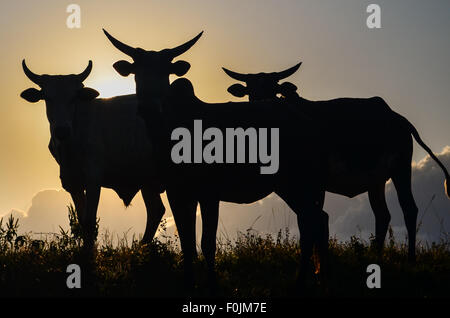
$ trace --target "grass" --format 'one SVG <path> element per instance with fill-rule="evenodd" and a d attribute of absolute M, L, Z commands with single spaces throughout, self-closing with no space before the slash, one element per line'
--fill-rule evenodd
<path fill-rule="evenodd" d="M 30 235 L 20 236 L 16 233 L 20 224 L 12 216 L 4 223 L 0 221 L 0 297 L 45 297 L 49 296 L 66 297 L 91 296 L 110 297 L 183 297 L 183 281 L 182 258 L 176 238 L 161 235 L 161 240 L 155 240 L 150 244 L 144 245 L 134 238 L 129 243 L 125 236 L 116 245 L 108 231 L 99 239 L 94 262 L 86 262 L 82 254 L 77 222 L 71 222 L 71 230 L 52 235 L 43 240 L 34 240 Z M 308 282 L 306 294 L 313 297 L 357 297 L 368 298 L 391 297 L 399 298 L 406 297 L 423 298 L 450 297 L 450 243 L 446 241 L 417 247 L 417 264 L 407 263 L 407 250 L 405 245 L 396 243 L 390 234 L 381 262 L 369 243 L 353 236 L 349 242 L 339 242 L 335 239 L 330 240 L 330 276 L 327 289 L 321 287 L 316 274 Z M 272 298 L 289 297 L 294 289 L 301 251 L 295 238 L 291 237 L 288 231 L 281 231 L 275 236 L 261 236 L 249 229 L 246 233 L 240 233 L 236 241 L 219 240 L 217 255 L 218 296 L 252 298 L 268 297 Z M 206 280 L 206 265 L 201 255 L 195 263 L 195 270 L 197 277 L 196 296 L 208 296 Z M 81 265 L 82 289 L 67 289 L 66 280 L 69 275 L 66 271 L 67 266 L 74 263 Z M 366 285 L 366 267 L 374 263 L 381 266 L 381 289 L 368 289 Z M 69 217 L 74 217 L 74 211 L 69 209 Z"/>

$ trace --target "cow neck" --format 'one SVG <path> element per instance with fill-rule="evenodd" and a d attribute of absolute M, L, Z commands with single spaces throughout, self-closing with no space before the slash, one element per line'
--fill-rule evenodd
<path fill-rule="evenodd" d="M 73 133 L 74 137 L 78 131 L 79 120 L 80 114 L 80 106 L 81 102 L 77 102 L 75 106 L 74 116 L 72 124 Z"/>
<path fill-rule="evenodd" d="M 295 98 L 288 98 L 287 101 L 289 104 L 294 105 L 306 114 L 310 114 L 311 111 L 314 111 L 314 102 L 306 99 L 302 97 L 297 95 Z"/>
<path fill-rule="evenodd" d="M 63 148 L 68 148 L 69 146 L 74 144 L 73 139 L 77 137 L 78 130 L 79 106 L 80 102 L 75 103 L 75 109 L 72 124 L 72 131 L 73 135 L 71 136 L 71 140 L 67 141 L 64 143 L 58 142 L 56 138 L 53 135 L 52 129 L 50 127 L 50 134 L 49 149 L 52 155 L 60 166 L 65 165 L 65 159 L 63 155 Z"/>
<path fill-rule="evenodd" d="M 88 122 L 90 116 L 82 116 L 82 106 L 87 102 L 85 102 L 80 101 L 75 104 L 74 118 L 72 124 L 73 133 L 73 137 L 78 137 L 80 125 L 84 125 L 86 129 L 86 125 L 90 125 L 90 122 Z M 81 120 L 82 117 L 84 117 L 84 121 Z M 92 109 L 88 109 L 88 111 L 92 111 Z M 91 101 L 94 102 L 95 100 Z"/>
<path fill-rule="evenodd" d="M 160 164 L 164 160 L 164 156 L 167 152 L 167 127 L 166 122 L 164 116 L 164 111 L 163 107 L 164 103 L 162 98 L 147 98 L 145 99 L 139 99 L 138 112 L 143 119 L 146 125 L 147 134 L 149 139 L 152 143 L 154 147 L 158 163 Z"/>

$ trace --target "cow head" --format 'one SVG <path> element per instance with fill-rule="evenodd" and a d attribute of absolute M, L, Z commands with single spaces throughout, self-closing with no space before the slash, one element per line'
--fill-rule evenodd
<path fill-rule="evenodd" d="M 32 72 L 27 66 L 24 59 L 22 65 L 25 74 L 31 81 L 40 87 L 40 90 L 33 88 L 28 88 L 19 95 L 26 100 L 33 103 L 44 100 L 46 104 L 46 111 L 50 126 L 51 133 L 58 141 L 62 142 L 68 139 L 72 134 L 72 125 L 75 109 L 78 102 L 86 101 L 94 99 L 100 94 L 97 91 L 91 88 L 84 87 L 83 82 L 88 76 L 92 69 L 92 62 L 91 60 L 85 70 L 79 74 L 63 75 L 38 75 Z"/>
<path fill-rule="evenodd" d="M 182 76 L 187 73 L 190 67 L 189 63 L 185 61 L 172 62 L 174 58 L 184 53 L 194 45 L 202 35 L 203 31 L 189 41 L 181 45 L 174 48 L 157 51 L 148 51 L 141 48 L 135 48 L 121 42 L 110 35 L 107 31 L 103 29 L 104 33 L 114 46 L 122 52 L 129 56 L 133 59 L 133 63 L 123 60 L 116 62 L 113 66 L 117 72 L 123 76 L 127 76 L 130 74 L 135 74 L 136 89 L 136 93 L 139 99 L 143 100 L 164 98 L 167 94 L 170 86 L 169 79 L 169 74 L 174 74 L 178 76 Z"/>
<path fill-rule="evenodd" d="M 289 97 L 296 93 L 297 87 L 293 84 L 289 82 L 285 82 L 281 84 L 277 83 L 281 80 L 290 76 L 297 71 L 302 62 L 290 68 L 280 72 L 249 74 L 243 74 L 231 71 L 223 67 L 223 69 L 227 75 L 234 79 L 245 83 L 247 85 L 238 84 L 234 84 L 228 88 L 228 92 L 237 97 L 243 97 L 248 94 L 250 101 L 258 101 L 276 98 L 277 94 L 281 94 L 284 97 Z"/>

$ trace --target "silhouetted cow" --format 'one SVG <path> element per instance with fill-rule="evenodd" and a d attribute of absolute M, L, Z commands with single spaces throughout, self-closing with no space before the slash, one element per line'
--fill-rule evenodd
<path fill-rule="evenodd" d="M 223 68 L 226 73 L 234 79 L 244 82 L 248 85 L 235 84 L 229 87 L 228 92 L 237 97 L 243 97 L 248 94 L 250 101 L 276 98 L 277 93 L 281 94 L 290 105 L 298 108 L 302 113 L 315 121 L 320 129 L 329 132 L 325 137 L 334 141 L 328 143 L 330 148 L 329 161 L 330 176 L 336 175 L 329 179 L 325 188 L 328 191 L 352 197 L 368 190 L 370 203 L 376 219 L 376 242 L 381 253 L 390 220 L 390 214 L 385 201 L 385 183 L 389 178 L 393 179 L 404 215 L 409 237 L 409 255 L 412 260 L 415 256 L 415 241 L 417 208 L 412 197 L 410 180 L 412 148 L 408 146 L 411 142 L 411 134 L 443 170 L 446 179 L 445 184 L 445 192 L 449 195 L 447 185 L 449 175 L 446 169 L 425 143 L 421 139 L 416 129 L 407 119 L 391 110 L 382 98 L 378 97 L 364 99 L 352 98 L 342 98 L 325 101 L 310 101 L 300 97 L 296 92 L 296 86 L 291 83 L 278 84 L 279 74 L 286 74 L 290 75 L 297 70 L 301 63 L 288 70 L 278 73 L 241 74 Z M 365 143 L 365 135 L 355 138 L 358 133 L 357 127 L 363 129 L 364 124 L 374 128 L 374 136 L 377 137 L 377 132 L 384 129 L 383 124 L 387 120 L 397 120 L 402 129 L 399 133 L 404 135 L 403 144 L 398 147 L 382 147 L 386 140 L 382 139 L 378 142 L 379 149 L 369 155 L 370 151 L 360 152 L 361 144 Z M 385 166 L 380 172 L 385 178 L 374 175 L 358 180 L 362 167 L 357 161 L 367 161 L 366 155 L 373 161 Z M 400 160 L 396 166 L 389 169 L 389 161 Z M 399 136 L 385 136 L 389 138 L 396 138 Z M 345 180 L 345 185 L 339 180 Z M 377 143 L 375 139 L 371 143 Z"/>
<path fill-rule="evenodd" d="M 165 210 L 159 195 L 163 190 L 154 166 L 152 145 L 148 139 L 144 122 L 141 117 L 136 115 L 138 103 L 135 95 L 120 96 L 106 99 L 96 99 L 98 92 L 92 88 L 84 87 L 83 82 L 91 72 L 92 66 L 91 60 L 86 70 L 77 75 L 38 75 L 30 71 L 23 60 L 22 65 L 26 76 L 41 89 L 29 88 L 21 93 L 21 97 L 32 103 L 44 100 L 50 127 L 51 138 L 49 148 L 60 167 L 60 176 L 62 185 L 71 195 L 84 231 L 85 244 L 88 249 L 93 245 L 93 232 L 95 228 L 96 216 L 101 187 L 111 188 L 118 194 L 127 207 L 140 189 L 147 209 L 147 224 L 143 240 L 147 242 L 152 240 Z"/>
<path fill-rule="evenodd" d="M 317 243 L 323 256 L 329 238 L 324 239 L 327 220 L 321 209 L 318 209 L 315 196 L 318 192 L 303 167 L 310 164 L 321 166 L 320 161 L 303 156 L 300 150 L 296 145 L 300 139 L 305 140 L 305 144 L 311 144 L 310 149 L 315 147 L 303 133 L 310 134 L 306 129 L 307 125 L 302 129 L 298 130 L 300 114 L 295 117 L 291 116 L 275 102 L 253 103 L 233 103 L 211 104 L 204 103 L 195 97 L 191 83 L 185 79 L 179 79 L 173 82 L 167 90 L 157 90 L 167 83 L 164 76 L 172 72 L 173 66 L 182 62 L 171 63 L 174 54 L 166 54 L 171 50 L 151 51 L 131 47 L 104 33 L 119 50 L 133 58 L 134 64 L 119 61 L 114 66 L 119 73 L 126 76 L 132 73 L 136 75 L 136 92 L 140 102 L 140 113 L 146 121 L 150 139 L 160 138 L 159 148 L 164 156 L 161 160 L 166 167 L 165 180 L 167 194 L 179 233 L 186 268 L 187 278 L 193 278 L 192 259 L 196 255 L 195 234 L 195 211 L 199 201 L 203 224 L 202 249 L 208 264 L 210 282 L 214 282 L 214 263 L 219 201 L 242 203 L 250 203 L 262 199 L 274 191 L 284 199 L 297 214 L 301 233 L 302 255 L 302 276 L 306 271 L 312 251 L 313 242 Z M 255 128 L 285 127 L 280 132 L 280 156 L 283 160 L 278 173 L 273 175 L 261 175 L 259 164 L 238 164 L 232 165 L 214 164 L 176 165 L 171 160 L 169 151 L 173 142 L 170 137 L 172 131 L 178 127 L 192 127 L 194 119 L 202 119 L 204 128 L 214 127 L 224 131 L 228 127 Z M 192 46 L 200 35 L 185 44 L 182 51 Z M 163 123 L 162 133 L 155 132 L 154 126 Z M 185 68 L 189 65 L 184 62 Z"/>

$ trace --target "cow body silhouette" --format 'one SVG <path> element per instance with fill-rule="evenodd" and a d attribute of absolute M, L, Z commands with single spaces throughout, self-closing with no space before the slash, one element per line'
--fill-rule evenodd
<path fill-rule="evenodd" d="M 264 91 L 264 99 L 275 99 L 277 92 L 281 94 L 285 101 L 316 122 L 316 128 L 323 132 L 324 139 L 320 142 L 328 149 L 328 162 L 329 176 L 323 192 L 327 191 L 351 197 L 368 192 L 370 203 L 375 216 L 376 245 L 381 253 L 391 217 L 385 199 L 385 182 L 391 178 L 397 191 L 399 202 L 403 212 L 409 240 L 409 260 L 415 260 L 416 220 L 418 211 L 411 190 L 412 135 L 436 162 L 445 174 L 445 192 L 449 196 L 447 185 L 449 177 L 447 170 L 430 149 L 422 140 L 414 126 L 405 118 L 392 110 L 382 98 L 378 97 L 364 99 L 358 98 L 342 98 L 325 101 L 310 101 L 300 97 L 296 92 L 296 86 L 291 83 L 278 84 L 279 74 L 286 74 L 286 71 L 278 73 L 269 73 L 245 74 L 234 72 L 224 68 L 225 72 L 234 79 L 245 82 L 246 86 L 234 84 L 227 90 L 236 97 L 249 96 L 249 100 L 260 100 Z M 289 70 L 297 70 L 301 63 Z M 390 123 L 396 123 L 398 127 L 391 127 Z M 387 123 L 387 128 L 383 125 Z"/>
<path fill-rule="evenodd" d="M 143 240 L 147 242 L 152 240 L 165 210 L 159 195 L 162 189 L 156 173 L 152 168 L 152 147 L 148 139 L 145 124 L 140 116 L 137 116 L 138 101 L 135 95 L 128 95 L 105 99 L 97 99 L 98 91 L 84 87 L 82 83 L 91 71 L 92 61 L 83 73 L 76 75 L 38 75 L 31 72 L 23 61 L 24 72 L 31 81 L 40 86 L 41 90 L 29 88 L 20 95 L 29 102 L 45 101 L 47 114 L 50 125 L 51 138 L 49 146 L 50 151 L 60 167 L 60 177 L 63 188 L 70 193 L 75 205 L 79 220 L 82 225 L 86 247 L 94 246 L 93 235 L 96 219 L 96 214 L 101 187 L 111 188 L 118 194 L 127 207 L 140 189 L 147 209 L 147 224 Z"/>

